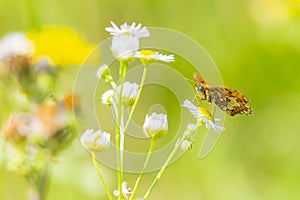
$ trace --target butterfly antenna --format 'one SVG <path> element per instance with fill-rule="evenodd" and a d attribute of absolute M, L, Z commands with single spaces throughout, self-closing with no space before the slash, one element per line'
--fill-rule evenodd
<path fill-rule="evenodd" d="M 195 80 L 184 77 L 183 76 L 184 79 L 190 82 L 195 83 L 197 82 Z"/>

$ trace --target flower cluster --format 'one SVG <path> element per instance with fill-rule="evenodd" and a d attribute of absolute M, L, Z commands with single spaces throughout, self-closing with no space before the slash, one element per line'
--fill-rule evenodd
<path fill-rule="evenodd" d="M 86 43 L 82 37 L 69 28 L 46 27 L 42 30 L 25 33 L 18 32 L 8 34 L 0 40 L 0 98 L 2 107 L 2 111 L 0 115 L 1 125 L 0 141 L 4 144 L 1 148 L 1 157 L 7 164 L 8 169 L 26 178 L 30 186 L 35 189 L 39 199 L 44 199 L 41 195 L 47 184 L 44 178 L 48 173 L 48 165 L 52 164 L 59 152 L 69 145 L 75 136 L 73 126 L 72 110 L 79 113 L 80 97 L 72 93 L 68 93 L 64 96 L 61 95 L 66 92 L 57 84 L 60 75 L 61 67 L 66 67 L 80 64 L 95 46 Z"/>
<path fill-rule="evenodd" d="M 42 154 L 36 154 L 37 151 L 46 152 L 48 159 L 40 159 L 38 163 L 42 163 L 46 167 L 49 162 L 51 162 L 51 157 L 64 146 L 72 140 L 69 139 L 73 138 L 73 132 L 71 128 L 70 106 L 65 98 L 60 101 L 50 101 L 44 102 L 34 107 L 34 109 L 30 112 L 19 112 L 13 111 L 5 122 L 2 128 L 2 137 L 7 141 L 7 145 L 4 151 L 8 153 L 6 157 L 9 168 L 10 169 L 24 176 L 36 176 L 32 173 L 37 166 L 26 164 L 27 157 L 32 157 L 39 156 Z M 20 160 L 18 156 L 12 156 L 10 152 L 16 152 L 24 158 Z M 25 161 L 25 165 L 21 164 Z M 24 148 L 24 151 L 20 150 Z"/>
<path fill-rule="evenodd" d="M 151 35 L 148 29 L 140 24 L 133 23 L 129 26 L 126 22 L 119 27 L 111 21 L 112 26 L 105 29 L 107 31 L 112 35 L 111 46 L 111 50 L 116 59 L 120 62 L 119 77 L 119 82 L 115 81 L 110 73 L 109 65 L 105 64 L 101 65 L 96 72 L 96 76 L 100 81 L 104 81 L 111 84 L 111 88 L 102 94 L 101 98 L 103 104 L 113 107 L 114 114 L 117 118 L 117 122 L 115 136 L 115 141 L 118 153 L 117 155 L 118 169 L 118 189 L 112 193 L 119 199 L 130 199 L 135 198 L 134 196 L 139 184 L 139 180 L 136 184 L 132 192 L 127 183 L 122 178 L 123 171 L 122 166 L 122 154 L 124 150 L 125 138 L 125 133 L 131 120 L 143 88 L 146 76 L 148 65 L 149 64 L 155 61 L 160 61 L 168 63 L 175 61 L 174 55 L 164 55 L 156 51 L 144 49 L 145 50 L 139 50 L 140 46 L 140 40 Z M 92 153 L 95 167 L 110 199 L 112 199 L 112 196 L 104 179 L 95 158 L 96 154 L 108 149 L 110 145 L 110 134 L 101 130 L 95 131 L 91 129 L 87 129 L 81 136 L 81 144 Z M 152 142 L 149 152 L 148 161 L 157 140 L 165 135 L 168 131 L 168 122 L 166 114 L 158 114 L 154 112 L 146 116 L 143 127 L 144 133 Z M 144 65 L 144 69 L 142 78 L 140 84 L 133 82 L 126 81 L 127 68 L 131 60 L 136 58 L 139 59 Z M 129 108 L 129 115 L 127 121 L 124 121 L 124 112 L 125 108 Z M 142 177 L 144 172 L 140 172 Z M 144 164 L 147 165 L 147 160 Z"/>
<path fill-rule="evenodd" d="M 145 84 L 145 80 L 149 64 L 156 61 L 168 63 L 175 62 L 175 58 L 173 54 L 169 55 L 165 55 L 150 49 L 144 49 L 140 50 L 140 40 L 151 35 L 149 30 L 140 24 L 133 23 L 129 26 L 126 22 L 119 27 L 111 21 L 112 26 L 105 29 L 112 35 L 111 45 L 110 47 L 113 54 L 120 64 L 119 71 L 119 81 L 116 82 L 110 72 L 109 65 L 105 64 L 101 65 L 96 72 L 96 75 L 99 80 L 109 83 L 111 88 L 102 94 L 102 104 L 113 107 L 114 116 L 116 117 L 115 145 L 117 153 L 118 188 L 112 192 L 119 200 L 123 199 L 127 199 L 131 200 L 136 198 L 136 193 L 149 162 L 151 156 L 159 139 L 166 135 L 169 130 L 168 116 L 164 113 L 157 114 L 156 112 L 146 114 L 143 126 L 144 135 L 149 139 L 150 143 L 147 155 L 142 169 L 134 185 L 133 190 L 129 187 L 123 176 L 123 166 L 124 158 L 123 154 L 126 141 L 125 135 L 136 107 L 137 103 L 140 99 L 141 93 Z M 180 149 L 185 152 L 191 149 L 196 134 L 199 126 L 205 124 L 207 128 L 211 128 L 218 132 L 224 131 L 224 127 L 216 123 L 217 119 L 212 116 L 209 111 L 201 107 L 196 106 L 188 100 L 183 101 L 183 107 L 186 107 L 197 121 L 195 124 L 188 124 L 186 129 L 183 134 L 179 137 L 172 151 L 166 160 L 155 179 L 143 198 L 146 199 L 173 157 Z M 100 170 L 100 168 L 96 160 L 96 154 L 100 154 L 104 151 L 110 149 L 110 140 L 111 134 L 101 130 L 94 131 L 93 129 L 87 129 L 81 136 L 81 142 L 85 148 L 89 150 L 92 154 L 95 167 L 107 193 L 109 199 L 112 199 L 112 195 Z M 139 59 L 143 66 L 143 74 L 140 83 L 130 82 L 126 80 L 126 76 L 129 64 L 134 59 Z M 129 114 L 125 115 L 125 109 Z"/>

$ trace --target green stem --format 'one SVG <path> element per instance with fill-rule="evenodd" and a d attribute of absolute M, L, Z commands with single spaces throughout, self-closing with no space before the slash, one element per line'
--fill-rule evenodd
<path fill-rule="evenodd" d="M 47 169 L 46 168 L 43 174 L 42 173 L 41 182 L 39 188 L 40 196 L 41 198 L 40 199 L 42 200 L 46 198 L 46 194 L 49 182 L 49 174 Z"/>
<path fill-rule="evenodd" d="M 96 158 L 96 155 L 93 151 L 92 156 L 93 162 L 97 172 L 101 180 L 107 195 L 109 199 L 110 200 L 112 200 L 113 199 L 109 189 L 101 172 Z"/>
<path fill-rule="evenodd" d="M 121 141 L 124 143 L 124 130 L 125 129 L 121 128 L 122 118 L 123 113 L 121 112 L 123 111 L 122 100 L 123 86 L 125 81 L 127 68 L 128 68 L 128 62 L 122 61 L 120 61 L 120 68 L 119 72 L 120 78 L 120 88 L 118 100 L 118 104 L 117 102 L 118 107 L 116 131 L 116 137 L 117 155 L 118 175 L 118 190 L 120 194 L 119 196 L 119 200 L 123 199 L 122 192 L 123 172 L 123 160 L 122 162 L 123 154 L 123 150 L 124 144 L 122 144 L 121 145 Z"/>
<path fill-rule="evenodd" d="M 135 110 L 136 107 L 142 92 L 144 85 L 144 81 L 145 83 L 146 76 L 148 69 L 148 64 L 144 65 L 144 68 L 142 78 L 140 84 L 140 88 L 135 101 L 133 105 L 128 118 L 126 124 L 124 128 L 124 131 L 125 133 L 128 127 Z"/>
<path fill-rule="evenodd" d="M 46 194 L 48 186 L 48 174 L 49 176 L 48 171 L 46 168 L 43 172 L 36 174 L 29 175 L 27 178 L 27 180 L 29 183 L 31 188 L 30 195 L 30 199 L 35 200 L 43 200 L 46 198 Z"/>
<path fill-rule="evenodd" d="M 111 75 L 109 74 L 105 80 L 110 83 L 110 84 L 113 90 L 114 89 L 116 88 L 116 84 L 113 79 Z"/>
<path fill-rule="evenodd" d="M 179 147 L 180 147 L 182 142 L 184 141 L 186 137 L 184 136 L 176 143 L 175 147 L 170 154 L 164 164 L 155 178 L 151 185 L 147 191 L 144 196 L 144 200 L 146 200 L 146 197 L 147 199 L 150 193 L 151 193 L 158 181 L 161 177 L 165 170 L 168 165 L 177 151 Z"/>
<path fill-rule="evenodd" d="M 115 82 L 111 81 L 110 83 L 113 90 L 114 88 L 115 90 L 116 86 Z"/>
<path fill-rule="evenodd" d="M 148 152 L 143 168 L 139 176 L 136 181 L 133 191 L 129 199 L 130 200 L 132 200 L 138 188 L 140 182 L 143 176 L 147 166 L 150 159 L 151 153 L 152 153 L 154 149 L 156 144 L 156 140 L 155 139 L 151 139 L 151 142 Z"/>

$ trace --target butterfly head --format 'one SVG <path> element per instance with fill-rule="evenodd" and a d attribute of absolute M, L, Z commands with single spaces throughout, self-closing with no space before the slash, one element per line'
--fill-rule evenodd
<path fill-rule="evenodd" d="M 201 99 L 206 100 L 207 100 L 208 94 L 207 95 L 208 90 L 206 82 L 197 74 L 195 72 L 194 77 L 194 79 L 196 83 L 196 86 L 195 84 L 197 94 Z"/>

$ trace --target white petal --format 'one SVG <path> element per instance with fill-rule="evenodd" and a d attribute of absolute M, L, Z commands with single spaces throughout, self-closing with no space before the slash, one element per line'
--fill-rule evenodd
<path fill-rule="evenodd" d="M 201 116 L 200 115 L 198 108 L 188 100 L 186 99 L 184 102 L 183 107 L 184 107 L 188 108 L 193 117 L 197 119 Z"/>

